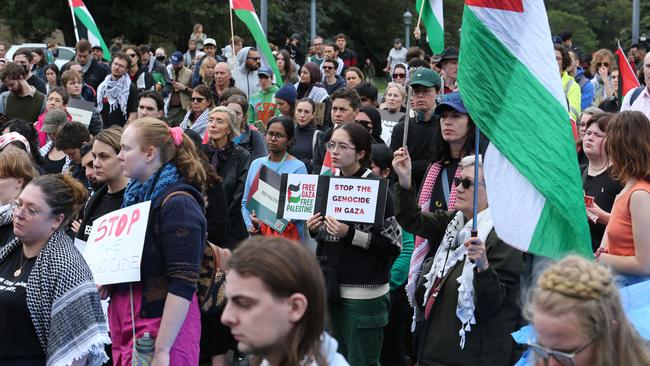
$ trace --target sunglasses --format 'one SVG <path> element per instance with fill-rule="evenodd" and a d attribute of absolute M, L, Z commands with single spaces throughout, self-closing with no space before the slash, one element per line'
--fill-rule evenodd
<path fill-rule="evenodd" d="M 198 97 L 192 97 L 191 100 L 192 102 L 196 102 L 198 103 L 202 102 L 206 100 L 206 98 Z"/>
<path fill-rule="evenodd" d="M 533 342 L 528 342 L 527 345 L 535 354 L 536 356 L 545 361 L 547 365 L 549 359 L 554 359 L 558 363 L 563 366 L 575 366 L 575 357 L 581 352 L 591 345 L 595 341 L 596 337 L 593 337 L 584 345 L 580 347 L 574 351 L 569 353 L 557 351 L 552 350 L 548 348 Z"/>
<path fill-rule="evenodd" d="M 453 185 L 457 187 L 463 185 L 461 186 L 465 189 L 469 189 L 469 188 L 474 186 L 474 181 L 469 178 L 466 178 L 454 177 L 453 181 Z M 477 184 L 482 185 L 486 185 L 483 183 L 478 182 L 480 183 Z"/>
<path fill-rule="evenodd" d="M 604 66 L 608 68 L 610 66 L 609 63 L 605 62 L 606 63 L 598 63 L 596 64 L 597 68 L 601 68 L 599 67 Z"/>
<path fill-rule="evenodd" d="M 256 60 L 254 61 L 258 61 L 262 58 L 258 57 L 247 57 L 247 59 Z"/>
<path fill-rule="evenodd" d="M 392 74 L 393 79 L 404 78 L 406 78 L 406 74 Z"/>
<path fill-rule="evenodd" d="M 326 70 L 332 70 L 335 68 L 332 66 L 323 66 L 323 69 Z"/>

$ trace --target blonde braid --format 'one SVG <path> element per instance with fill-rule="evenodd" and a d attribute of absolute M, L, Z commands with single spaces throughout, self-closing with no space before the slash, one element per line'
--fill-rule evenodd
<path fill-rule="evenodd" d="M 545 290 L 562 294 L 569 297 L 587 300 L 592 299 L 594 300 L 603 297 L 609 297 L 615 290 L 615 285 L 613 277 L 610 271 L 604 266 L 594 262 L 590 262 L 580 257 L 574 256 L 569 256 L 563 260 L 550 266 L 540 277 L 538 281 L 538 286 Z"/>

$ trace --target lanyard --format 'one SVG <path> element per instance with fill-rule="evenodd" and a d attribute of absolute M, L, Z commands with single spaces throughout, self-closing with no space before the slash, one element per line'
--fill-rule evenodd
<path fill-rule="evenodd" d="M 277 173 L 277 171 L 286 160 L 288 156 L 288 151 L 286 151 L 280 162 L 276 163 L 271 161 L 270 160 L 267 156 L 267 163 L 269 163 L 278 164 L 277 169 L 275 169 L 267 165 L 267 166 Z"/>

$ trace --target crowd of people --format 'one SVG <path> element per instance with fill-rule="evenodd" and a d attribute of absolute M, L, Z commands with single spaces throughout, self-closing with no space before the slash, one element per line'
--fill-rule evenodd
<path fill-rule="evenodd" d="M 298 34 L 291 35 L 283 48 L 273 47 L 275 60 L 263 60 L 260 52 L 236 35 L 222 49 L 196 24 L 185 49 L 171 52 L 145 44 L 114 47 L 108 63 L 100 47 L 82 39 L 75 46 L 76 56 L 60 69 L 38 49 L 18 49 L 10 61 L 3 58 L 8 45 L 0 42 L 0 337 L 0 365 L 130 365 L 142 359 L 137 343 L 152 336 L 151 365 L 245 364 L 264 365 L 514 365 L 527 350 L 542 364 L 576 365 L 650 365 L 650 349 L 626 318 L 617 289 L 650 280 L 650 170 L 650 55 L 643 44 L 633 44 L 628 57 L 642 86 L 618 96 L 619 75 L 613 53 L 605 48 L 587 56 L 573 45 L 567 32 L 554 42 L 558 71 L 567 100 L 567 124 L 574 123 L 576 158 L 580 168 L 593 253 L 592 260 L 571 256 L 552 264 L 516 249 L 498 238 L 488 204 L 482 157 L 490 143 L 484 134 L 475 146 L 476 126 L 460 95 L 458 82 L 459 48 L 447 47 L 441 55 L 432 55 L 418 28 L 415 47 L 407 49 L 395 38 L 383 69 L 389 82 L 381 94 L 375 84 L 375 67 L 348 48 L 348 36 L 315 37 L 306 51 Z M 321 174 L 327 170 L 339 177 L 388 180 L 390 188 L 382 218 L 375 224 L 344 222 L 318 211 L 307 220 L 290 220 L 282 232 L 265 222 L 247 205 L 263 167 L 278 174 Z M 141 281 L 96 287 L 91 272 L 74 242 L 87 240 L 98 217 L 145 201 L 152 201 L 140 269 Z M 225 307 L 215 314 L 201 310 L 197 286 L 207 241 L 233 252 L 226 263 Z M 519 346 L 510 335 L 526 323 L 534 324 L 537 337 Z M 269 62 L 276 63 L 282 80 L 277 80 Z M 109 300 L 106 316 L 102 300 Z"/>

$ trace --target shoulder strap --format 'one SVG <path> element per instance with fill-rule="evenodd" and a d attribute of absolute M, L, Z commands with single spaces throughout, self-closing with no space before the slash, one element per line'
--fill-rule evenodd
<path fill-rule="evenodd" d="M 177 195 L 183 195 L 188 196 L 193 198 L 195 197 L 188 192 L 180 190 L 181 191 L 176 191 L 169 194 L 164 198 L 161 204 L 161 207 L 165 205 L 170 198 Z"/>
<path fill-rule="evenodd" d="M 638 87 L 633 91 L 631 96 L 629 105 L 631 106 L 640 95 L 643 90 L 644 87 L 642 86 L 640 87 Z"/>
<path fill-rule="evenodd" d="M 582 174 L 582 179 L 583 187 L 586 182 L 588 174 L 588 165 L 584 165 L 583 167 Z"/>

